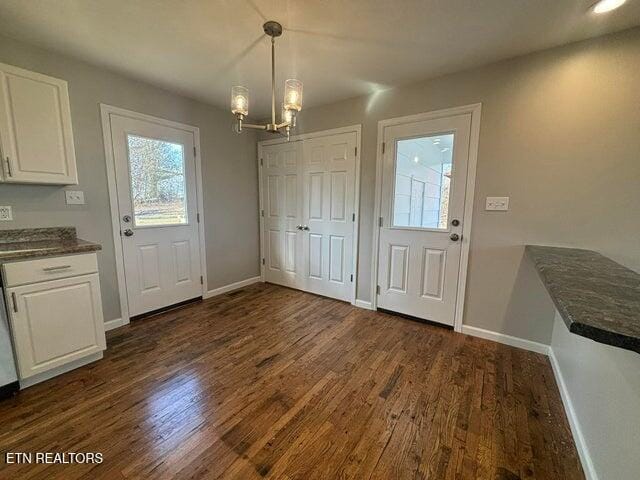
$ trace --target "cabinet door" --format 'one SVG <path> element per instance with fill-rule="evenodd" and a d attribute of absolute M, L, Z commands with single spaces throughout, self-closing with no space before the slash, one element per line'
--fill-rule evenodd
<path fill-rule="evenodd" d="M 17 356 L 20 378 L 24 379 L 106 349 L 98 274 L 91 274 L 11 288 L 7 290 L 7 302 Z"/>
<path fill-rule="evenodd" d="M 65 81 L 0 63 L 0 138 L 2 146 L 2 167 L 4 182 L 50 184 L 78 184 L 67 85 Z"/>

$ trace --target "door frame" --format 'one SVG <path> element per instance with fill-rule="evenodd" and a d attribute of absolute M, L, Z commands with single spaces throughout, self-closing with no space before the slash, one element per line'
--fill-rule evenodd
<path fill-rule="evenodd" d="M 381 120 L 378 123 L 376 158 L 376 176 L 375 189 L 373 245 L 371 272 L 371 305 L 373 310 L 377 310 L 377 301 L 378 269 L 380 230 L 379 222 L 382 198 L 382 181 L 384 129 L 391 126 L 430 120 L 462 114 L 471 114 L 471 125 L 464 206 L 460 264 L 458 274 L 457 296 L 455 305 L 454 328 L 455 332 L 462 332 L 462 327 L 467 276 L 474 197 L 482 103 L 468 105 L 412 115 Z"/>
<path fill-rule="evenodd" d="M 352 262 L 353 280 L 351 290 L 351 304 L 356 306 L 356 299 L 358 276 L 358 251 L 360 223 L 360 177 L 361 161 L 360 161 L 362 149 L 361 144 L 361 140 L 362 124 L 356 124 L 349 126 L 294 135 L 289 136 L 291 141 L 296 141 L 333 135 L 347 133 L 356 133 L 355 178 L 355 185 L 353 210 L 355 214 L 353 237 L 353 255 Z M 261 164 L 263 146 L 274 145 L 288 142 L 285 137 L 275 139 L 263 140 L 258 142 L 257 162 L 257 166 L 259 174 L 259 208 L 260 230 L 260 263 L 261 281 L 265 282 L 265 266 L 263 262 L 265 255 L 264 217 L 260 213 L 264 209 L 263 186 L 263 171 Z"/>
<path fill-rule="evenodd" d="M 112 140 L 111 115 L 117 115 L 186 131 L 194 135 L 196 178 L 196 194 L 197 202 L 196 209 L 199 216 L 198 227 L 201 273 L 203 279 L 201 287 L 201 296 L 207 293 L 207 282 L 205 235 L 201 159 L 200 137 L 199 128 L 189 125 L 137 112 L 106 104 L 100 103 L 100 109 L 107 175 L 109 198 L 114 249 L 121 316 L 116 326 L 128 324 L 130 320 L 124 263 L 122 240 L 120 232 L 120 220 L 121 216 L 117 194 L 115 163 Z"/>

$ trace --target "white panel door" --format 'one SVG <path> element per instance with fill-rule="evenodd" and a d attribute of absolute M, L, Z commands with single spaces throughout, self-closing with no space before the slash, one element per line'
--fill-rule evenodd
<path fill-rule="evenodd" d="M 263 242 L 265 269 L 265 281 L 300 289 L 304 288 L 301 278 L 302 266 L 302 232 L 300 228 L 302 223 L 301 181 L 302 155 L 302 142 L 294 141 L 262 147 L 262 179 L 264 231 Z"/>
<path fill-rule="evenodd" d="M 355 176 L 356 133 L 345 133 L 307 139 L 303 145 L 303 256 L 304 289 L 310 292 L 347 301 L 351 300 L 351 291 L 353 255 Z"/>
<path fill-rule="evenodd" d="M 0 63 L 0 139 L 2 147 L 4 182 L 54 184 L 77 184 L 77 178 L 75 157 L 67 83 L 61 80 Z"/>
<path fill-rule="evenodd" d="M 110 114 L 120 217 L 120 224 L 129 311 L 131 317 L 202 296 L 202 287 L 198 222 L 194 144 L 194 136 L 192 132 L 133 118 Z"/>
<path fill-rule="evenodd" d="M 378 275 L 378 307 L 448 325 L 454 325 L 461 247 L 461 241 L 470 135 L 471 115 L 466 114 L 444 118 L 384 127 L 385 152 L 383 158 L 381 210 Z"/>
<path fill-rule="evenodd" d="M 106 349 L 104 327 L 98 273 L 9 288 L 7 292 L 8 303 L 11 307 L 9 311 L 20 376 L 23 379 Z"/>

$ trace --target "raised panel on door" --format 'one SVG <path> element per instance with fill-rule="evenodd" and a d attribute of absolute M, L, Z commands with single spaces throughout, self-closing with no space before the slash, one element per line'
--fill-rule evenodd
<path fill-rule="evenodd" d="M 191 251 L 191 242 L 188 240 L 180 240 L 178 241 L 174 241 L 172 245 L 172 252 L 174 267 L 174 282 L 176 285 L 193 281 L 191 273 L 192 264 Z"/>
<path fill-rule="evenodd" d="M 64 81 L 7 65 L 0 64 L 0 77 L 2 91 L 0 95 L 0 134 L 4 156 L 3 163 L 4 176 L 6 182 L 54 184 L 77 184 L 77 176 L 67 86 Z"/>
<path fill-rule="evenodd" d="M 312 279 L 323 280 L 323 236 L 312 232 L 308 237 L 308 276 Z"/>
<path fill-rule="evenodd" d="M 425 297 L 430 297 L 436 299 L 442 299 L 443 295 L 445 267 L 446 265 L 446 250 L 427 248 L 423 248 L 422 276 L 422 282 L 421 295 Z"/>
<path fill-rule="evenodd" d="M 389 245 L 389 254 L 387 291 L 405 294 L 407 293 L 408 275 L 409 249 L 408 245 Z"/>
<path fill-rule="evenodd" d="M 156 291 L 161 289 L 160 269 L 160 253 L 158 244 L 147 244 L 145 245 L 137 245 L 138 253 L 137 257 L 138 261 L 138 273 L 140 281 L 139 285 L 140 293 L 144 295 L 150 291 Z"/>
<path fill-rule="evenodd" d="M 346 280 L 345 247 L 345 239 L 343 236 L 333 235 L 329 235 L 329 281 L 336 283 L 344 284 Z"/>
<path fill-rule="evenodd" d="M 26 378 L 105 349 L 104 329 L 98 279 L 97 274 L 92 274 L 12 288 L 7 292 L 11 296 L 15 295 L 17 310 L 10 311 L 19 369 L 21 378 Z"/>

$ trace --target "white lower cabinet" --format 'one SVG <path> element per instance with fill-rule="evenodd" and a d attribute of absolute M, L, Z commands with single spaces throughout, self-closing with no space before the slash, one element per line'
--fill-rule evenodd
<path fill-rule="evenodd" d="M 7 304 L 18 365 L 20 380 L 40 374 L 103 351 L 106 347 L 99 281 L 97 271 L 64 278 L 64 271 L 72 273 L 89 260 L 89 264 L 95 264 L 95 254 L 51 258 L 53 266 L 47 266 L 48 260 L 37 260 L 4 265 L 5 282 L 20 278 L 24 283 L 31 278 L 35 282 L 14 286 L 6 285 Z M 51 274 L 55 279 L 45 279 Z"/>

